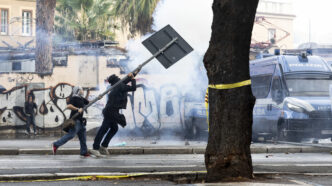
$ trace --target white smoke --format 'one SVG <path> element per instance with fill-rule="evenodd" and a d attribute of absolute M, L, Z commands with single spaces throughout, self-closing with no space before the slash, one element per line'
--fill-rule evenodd
<path fill-rule="evenodd" d="M 211 33 L 211 27 L 213 14 L 212 11 L 212 0 L 162 0 L 158 5 L 153 16 L 154 18 L 153 30 L 157 31 L 169 24 L 194 48 L 194 51 L 184 58 L 168 69 L 165 69 L 156 59 L 149 63 L 144 69 L 149 75 L 153 75 L 154 78 L 149 78 L 148 80 L 153 82 L 157 88 L 162 84 L 172 83 L 177 85 L 181 89 L 184 94 L 188 92 L 193 92 L 193 90 L 205 89 L 207 85 L 207 79 L 205 69 L 202 61 L 205 53 L 208 47 Z M 127 45 L 128 54 L 130 58 L 129 68 L 133 69 L 151 56 L 150 52 L 140 43 L 154 33 L 150 33 L 136 40 L 129 41 Z"/>

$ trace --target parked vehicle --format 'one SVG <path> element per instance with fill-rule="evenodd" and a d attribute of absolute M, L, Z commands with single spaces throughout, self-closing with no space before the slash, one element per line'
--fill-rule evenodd
<path fill-rule="evenodd" d="M 206 111 L 205 104 L 204 102 L 185 102 L 184 109 L 184 120 L 186 135 L 185 137 L 188 139 L 195 139 L 207 137 L 208 130 L 207 117 Z"/>
<path fill-rule="evenodd" d="M 331 102 L 329 94 L 329 88 L 332 84 L 332 68 L 320 56 L 311 56 L 306 53 L 302 53 L 299 55 L 280 55 L 254 60 L 250 62 L 250 71 L 252 82 L 252 89 L 253 93 L 256 98 L 256 102 L 253 112 L 253 140 L 255 141 L 260 137 L 269 138 L 273 137 L 279 140 L 287 140 L 296 141 L 303 137 L 321 138 L 332 136 L 332 125 Z"/>

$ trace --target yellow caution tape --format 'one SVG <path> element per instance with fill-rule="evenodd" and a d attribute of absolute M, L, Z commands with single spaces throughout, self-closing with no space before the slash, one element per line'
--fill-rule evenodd
<path fill-rule="evenodd" d="M 81 176 L 64 178 L 56 179 L 47 179 L 29 180 L 16 180 L 0 181 L 0 183 L 7 183 L 26 182 L 47 182 L 66 181 L 81 181 L 98 180 L 113 179 L 130 178 L 142 176 L 146 176 L 154 174 L 155 173 L 137 173 L 133 174 L 117 175 L 110 176 L 112 175 L 103 175 L 85 176 Z M 195 173 L 207 173 L 207 171 L 190 171 L 188 172 Z M 163 174 L 167 173 L 172 174 L 177 173 L 177 171 L 173 172 L 161 172 L 161 174 Z"/>
<path fill-rule="evenodd" d="M 230 84 L 212 84 L 208 85 L 208 88 L 216 89 L 230 89 L 237 88 L 249 85 L 251 85 L 251 80 L 249 79 L 250 80 L 246 80 L 241 82 Z M 206 91 L 205 100 L 205 104 L 207 117 L 208 131 L 209 129 L 209 104 L 208 93 L 208 89 Z"/>
<path fill-rule="evenodd" d="M 107 179 L 115 179 L 128 178 L 140 176 L 146 175 L 143 173 L 139 174 L 135 174 L 119 175 L 110 176 L 108 175 L 104 175 L 86 176 L 81 176 L 64 178 L 54 179 L 47 179 L 29 180 L 18 180 L 4 181 L 0 181 L 0 183 L 9 182 L 47 182 L 64 181 L 86 181 L 90 180 Z"/>
<path fill-rule="evenodd" d="M 211 85 L 207 86 L 210 88 L 217 89 L 231 89 L 240 87 L 244 86 L 251 85 L 251 80 L 245 80 L 247 81 L 237 82 L 239 83 L 227 84 L 223 84 Z"/>

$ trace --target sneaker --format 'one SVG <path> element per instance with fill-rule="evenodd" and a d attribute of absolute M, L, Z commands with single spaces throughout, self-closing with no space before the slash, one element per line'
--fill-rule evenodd
<path fill-rule="evenodd" d="M 88 151 L 93 155 L 97 157 L 103 157 L 98 150 L 97 150 L 92 149 Z"/>
<path fill-rule="evenodd" d="M 53 143 L 52 145 L 52 149 L 53 155 L 56 155 L 56 152 L 58 147 L 56 147 Z"/>
<path fill-rule="evenodd" d="M 81 153 L 80 157 L 85 158 L 90 157 L 90 155 L 91 154 L 87 153 L 83 155 Z"/>
<path fill-rule="evenodd" d="M 25 130 L 24 134 L 29 135 L 30 135 L 30 133 L 26 131 Z"/>
<path fill-rule="evenodd" d="M 99 150 L 100 154 L 104 155 L 108 155 L 106 156 L 110 155 L 110 154 L 107 148 L 102 146 L 101 146 Z"/>
<path fill-rule="evenodd" d="M 37 135 L 37 132 L 35 130 L 34 135 Z"/>

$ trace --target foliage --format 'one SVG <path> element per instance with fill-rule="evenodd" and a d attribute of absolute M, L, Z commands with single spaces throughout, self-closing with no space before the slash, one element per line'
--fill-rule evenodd
<path fill-rule="evenodd" d="M 112 5 L 112 13 L 116 16 L 121 20 L 121 24 L 123 28 L 127 26 L 128 25 L 129 26 L 129 30 L 132 35 L 139 34 L 146 34 L 146 33 L 151 31 L 151 27 L 153 20 L 153 13 L 157 5 L 160 0 L 112 0 L 114 1 L 114 5 Z"/>
<path fill-rule="evenodd" d="M 57 14 L 55 18 L 55 32 L 63 37 L 61 38 L 66 41 L 71 40 L 77 40 L 81 41 L 90 40 L 110 40 L 114 39 L 114 27 L 111 10 L 112 0 L 57 0 Z"/>

